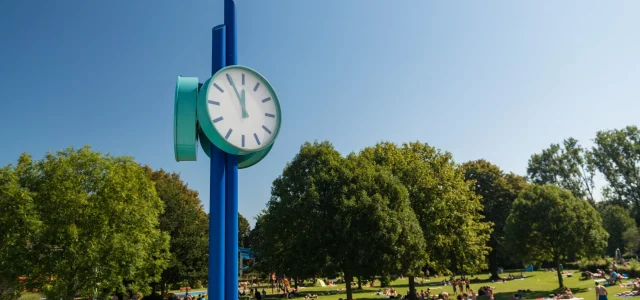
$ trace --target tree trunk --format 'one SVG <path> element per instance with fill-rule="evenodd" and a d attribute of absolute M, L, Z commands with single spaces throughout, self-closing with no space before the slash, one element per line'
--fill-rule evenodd
<path fill-rule="evenodd" d="M 294 286 L 297 291 L 298 288 L 298 279 L 296 276 L 294 279 L 295 283 Z"/>
<path fill-rule="evenodd" d="M 451 270 L 454 276 L 458 273 L 458 263 L 457 258 L 454 251 L 452 250 L 450 250 L 451 264 L 450 262 Z"/>
<path fill-rule="evenodd" d="M 359 276 L 357 277 L 358 283 L 357 281 L 358 285 L 358 290 L 361 290 L 362 289 L 361 280 L 361 276 Z"/>
<path fill-rule="evenodd" d="M 557 256 L 554 260 L 556 266 L 557 276 L 558 276 L 559 288 L 563 288 L 564 287 L 563 283 L 563 279 L 562 274 L 560 270 L 560 264 L 559 259 Z"/>
<path fill-rule="evenodd" d="M 640 222 L 640 202 L 639 204 L 638 200 L 634 200 L 635 206 L 634 219 L 636 220 L 636 224 L 640 224 L 640 223 L 637 222 Z"/>
<path fill-rule="evenodd" d="M 351 273 L 347 271 L 345 272 L 344 273 L 344 277 L 346 285 L 346 288 L 347 300 L 353 300 L 352 293 L 352 289 L 351 285 L 352 279 L 350 274 Z"/>
<path fill-rule="evenodd" d="M 494 249 L 492 249 L 489 254 L 488 261 L 489 267 L 491 274 L 490 280 L 499 280 L 500 278 L 499 273 L 498 275 L 497 255 L 497 251 Z"/>
<path fill-rule="evenodd" d="M 416 290 L 415 285 L 415 276 L 410 276 L 408 277 L 409 283 L 409 299 L 412 300 L 417 300 Z"/>

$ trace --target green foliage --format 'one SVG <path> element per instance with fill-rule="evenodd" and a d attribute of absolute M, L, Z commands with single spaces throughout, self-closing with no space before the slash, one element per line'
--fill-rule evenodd
<path fill-rule="evenodd" d="M 532 155 L 528 163 L 527 172 L 533 183 L 541 185 L 548 184 L 553 184 L 570 191 L 575 197 L 587 200 L 594 206 L 595 202 L 593 195 L 594 191 L 594 184 L 595 168 L 586 162 L 589 155 L 584 148 L 579 145 L 577 140 L 573 138 L 568 138 L 563 141 L 563 145 L 553 144 L 547 149 L 543 149 L 542 153 Z"/>
<path fill-rule="evenodd" d="M 612 265 L 615 260 L 611 257 L 596 257 L 592 258 L 584 257 L 579 260 L 577 264 L 580 270 L 585 271 L 589 271 L 594 272 L 599 269 L 607 271 Z"/>
<path fill-rule="evenodd" d="M 20 296 L 19 300 L 40 300 L 42 297 L 42 295 L 35 293 L 25 293 Z"/>
<path fill-rule="evenodd" d="M 369 277 L 377 272 L 394 272 L 419 270 L 423 257 L 422 252 L 426 245 L 415 215 L 411 209 L 406 188 L 388 172 L 355 155 L 344 158 L 327 142 L 303 144 L 300 151 L 273 184 L 272 195 L 266 210 L 257 220 L 255 232 L 259 234 L 252 241 L 261 258 L 271 269 L 295 277 L 311 277 L 317 274 L 331 274 L 338 270 L 343 271 L 347 286 L 347 299 L 352 299 L 349 281 L 355 276 Z"/>
<path fill-rule="evenodd" d="M 624 243 L 626 251 L 625 255 L 637 255 L 640 250 L 640 232 L 637 227 L 631 227 L 626 230 L 622 235 L 622 239 Z"/>
<path fill-rule="evenodd" d="M 201 280 L 195 280 L 191 286 L 194 289 L 199 289 L 203 288 L 203 285 Z"/>
<path fill-rule="evenodd" d="M 640 186 L 640 155 L 640 130 L 635 126 L 629 126 L 620 130 L 599 131 L 594 140 L 595 145 L 592 149 L 592 156 L 590 161 L 604 176 L 609 185 L 605 191 L 605 195 L 608 200 L 627 205 L 632 205 L 635 209 L 635 219 L 637 224 L 640 219 L 640 189 L 637 187 Z"/>
<path fill-rule="evenodd" d="M 41 230 L 41 223 L 36 216 L 33 198 L 33 194 L 19 185 L 17 173 L 10 167 L 0 168 L 0 226 L 1 230 L 0 235 L 0 299 L 15 299 L 20 297 L 21 285 L 17 277 L 30 273 L 34 255 L 30 243 L 38 238 Z"/>
<path fill-rule="evenodd" d="M 380 143 L 373 147 L 364 149 L 359 155 L 379 166 L 389 169 L 392 174 L 399 179 L 408 191 L 411 207 L 416 215 L 425 240 L 429 243 L 424 254 L 424 259 L 429 266 L 438 270 L 446 270 L 450 268 L 466 274 L 477 272 L 486 267 L 486 255 L 489 249 L 486 244 L 491 232 L 491 224 L 483 221 L 481 213 L 483 209 L 478 197 L 473 190 L 473 186 L 465 181 L 463 172 L 457 168 L 450 154 L 441 152 L 426 144 L 415 142 L 399 147 L 392 143 Z M 414 275 L 420 274 L 415 268 L 404 273 L 409 275 L 409 283 L 411 298 L 416 299 Z M 415 253 L 417 261 L 422 253 Z"/>
<path fill-rule="evenodd" d="M 579 269 L 583 271 L 589 271 L 594 272 L 599 269 L 599 270 L 603 270 L 608 273 L 614 261 L 614 257 L 608 257 L 604 258 L 589 259 L 583 258 L 578 263 Z M 640 277 L 640 263 L 635 259 L 629 259 L 627 265 L 618 264 L 617 267 L 619 273 L 628 275 L 632 278 Z"/>
<path fill-rule="evenodd" d="M 373 147 L 364 149 L 360 155 L 378 165 L 388 168 L 403 184 L 407 188 L 411 205 L 417 217 L 428 245 L 426 254 L 428 266 L 437 270 L 442 271 L 461 266 L 460 271 L 471 273 L 479 271 L 486 267 L 485 257 L 489 250 L 485 245 L 491 232 L 490 223 L 484 221 L 482 215 L 483 207 L 471 184 L 466 182 L 462 170 L 457 168 L 450 153 L 444 153 L 426 144 L 415 142 L 399 147 L 392 143 L 380 143 Z"/>
<path fill-rule="evenodd" d="M 381 288 L 382 287 L 390 287 L 392 281 L 390 275 L 384 275 L 380 277 Z"/>
<path fill-rule="evenodd" d="M 612 204 L 604 206 L 600 211 L 600 214 L 602 218 L 604 228 L 609 234 L 608 245 L 606 251 L 607 255 L 615 255 L 616 249 L 620 249 L 621 253 L 625 253 L 630 249 L 626 249 L 626 245 L 624 237 L 624 232 L 631 228 L 637 228 L 635 221 L 630 215 L 628 210 L 620 206 Z"/>
<path fill-rule="evenodd" d="M 163 293 L 172 284 L 177 283 L 185 279 L 204 279 L 207 275 L 208 241 L 208 216 L 204 211 L 196 191 L 189 188 L 176 173 L 169 173 L 162 170 L 152 171 L 149 167 L 145 168 L 147 176 L 155 182 L 155 187 L 158 195 L 165 207 L 164 211 L 160 216 L 159 228 L 170 237 L 170 248 L 171 256 L 168 267 L 163 271 L 160 282 Z"/>
<path fill-rule="evenodd" d="M 538 185 L 534 184 L 524 189 L 513 204 L 505 226 L 506 240 L 511 250 L 523 260 L 536 262 L 551 261 L 557 266 L 569 257 L 573 256 L 588 257 L 598 255 L 606 245 L 608 235 L 602 226 L 602 221 L 597 211 L 587 202 L 573 196 L 570 192 L 553 185 Z M 559 287 L 563 287 L 562 277 L 558 270 Z"/>
<path fill-rule="evenodd" d="M 499 260 L 499 257 L 509 257 L 511 256 L 503 245 L 504 241 L 504 226 L 509 213 L 509 209 L 518 195 L 527 185 L 525 178 L 514 174 L 504 174 L 500 168 L 484 160 L 478 160 L 465 163 L 461 167 L 465 175 L 465 179 L 471 183 L 474 188 L 476 194 L 482 197 L 481 201 L 484 208 L 483 214 L 487 220 L 493 223 L 493 230 L 490 240 L 486 243 L 491 248 L 488 261 L 493 280 L 499 278 L 498 271 L 498 267 L 507 261 Z"/>
<path fill-rule="evenodd" d="M 38 254 L 31 257 L 31 267 L 28 273 L 28 283 L 40 286 L 48 299 L 71 299 L 77 294 L 93 296 L 95 287 L 100 285 L 101 293 L 130 290 L 138 292 L 146 292 L 150 282 L 157 280 L 168 259 L 168 236 L 158 230 L 158 216 L 162 211 L 162 204 L 151 182 L 142 168 L 129 157 L 114 157 L 94 152 L 88 147 L 76 150 L 71 148 L 46 155 L 43 160 L 33 161 L 29 155 L 23 154 L 14 170 L 20 187 L 15 187 L 15 176 L 11 180 L 14 191 L 20 191 L 21 196 L 17 198 L 22 214 L 18 219 L 31 225 L 26 227 L 29 246 L 26 254 Z M 19 241 L 20 247 L 24 247 L 24 241 Z"/>
<path fill-rule="evenodd" d="M 238 243 L 239 247 L 246 247 L 246 248 L 250 247 L 249 242 L 249 237 L 251 229 L 250 230 L 250 225 L 247 219 L 239 213 L 238 214 Z"/>

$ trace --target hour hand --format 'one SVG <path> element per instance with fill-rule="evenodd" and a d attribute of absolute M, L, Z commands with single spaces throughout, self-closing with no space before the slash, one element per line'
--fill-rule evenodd
<path fill-rule="evenodd" d="M 244 118 L 248 118 L 249 116 L 246 110 L 245 101 L 245 90 L 243 89 L 241 93 L 240 102 L 242 109 L 242 117 Z"/>

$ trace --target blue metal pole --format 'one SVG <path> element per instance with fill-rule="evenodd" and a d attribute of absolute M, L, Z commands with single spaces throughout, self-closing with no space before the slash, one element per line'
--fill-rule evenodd
<path fill-rule="evenodd" d="M 237 159 L 236 155 L 226 154 L 226 169 L 225 222 L 225 300 L 238 300 L 238 189 L 238 176 Z M 224 5 L 224 23 L 226 27 L 226 65 L 237 65 L 237 50 L 236 9 L 234 0 L 225 0 Z"/>
<path fill-rule="evenodd" d="M 225 188 L 226 192 L 225 210 L 226 208 L 225 219 L 225 296 L 225 300 L 238 300 L 238 208 L 238 199 L 237 195 L 238 187 L 238 179 L 237 156 L 227 154 L 226 161 L 226 184 Z"/>
<path fill-rule="evenodd" d="M 224 299 L 225 267 L 225 251 L 224 247 L 225 233 L 225 153 L 211 143 L 210 182 L 210 199 L 209 230 L 209 250 L 208 273 L 208 300 Z M 225 36 L 225 25 L 218 25 L 212 29 L 212 66 L 211 71 L 212 75 L 225 66 L 225 45 L 226 41 Z"/>
<path fill-rule="evenodd" d="M 225 0 L 224 13 L 224 24 L 226 27 L 226 65 L 238 65 L 237 54 L 237 33 L 236 24 L 237 26 L 236 18 L 237 14 L 236 11 L 235 0 Z"/>

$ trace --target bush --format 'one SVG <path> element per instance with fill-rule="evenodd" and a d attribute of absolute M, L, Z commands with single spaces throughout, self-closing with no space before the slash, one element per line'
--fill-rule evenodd
<path fill-rule="evenodd" d="M 380 277 L 381 287 L 389 287 L 391 283 L 391 276 L 389 275 L 385 275 Z"/>
<path fill-rule="evenodd" d="M 582 271 L 587 271 L 594 272 L 598 269 L 604 270 L 609 275 L 609 270 L 613 263 L 613 258 L 602 258 L 591 260 L 583 259 L 578 262 L 579 269 Z M 629 260 L 627 265 L 617 265 L 618 273 L 622 274 L 626 274 L 630 277 L 640 277 L 640 263 L 634 259 Z"/>
<path fill-rule="evenodd" d="M 613 263 L 613 258 L 608 257 L 606 258 L 588 259 L 584 258 L 580 260 L 577 264 L 580 270 L 583 271 L 587 271 L 594 272 L 598 269 L 604 270 L 606 273 L 610 269 Z"/>
<path fill-rule="evenodd" d="M 174 283 L 170 285 L 170 289 L 173 290 L 180 290 L 181 287 L 185 287 L 189 286 L 188 282 L 184 282 L 184 281 L 182 282 Z"/>
<path fill-rule="evenodd" d="M 193 283 L 193 284 L 192 288 L 195 289 L 199 289 L 203 288 L 203 286 L 202 281 L 198 280 L 195 280 Z"/>

